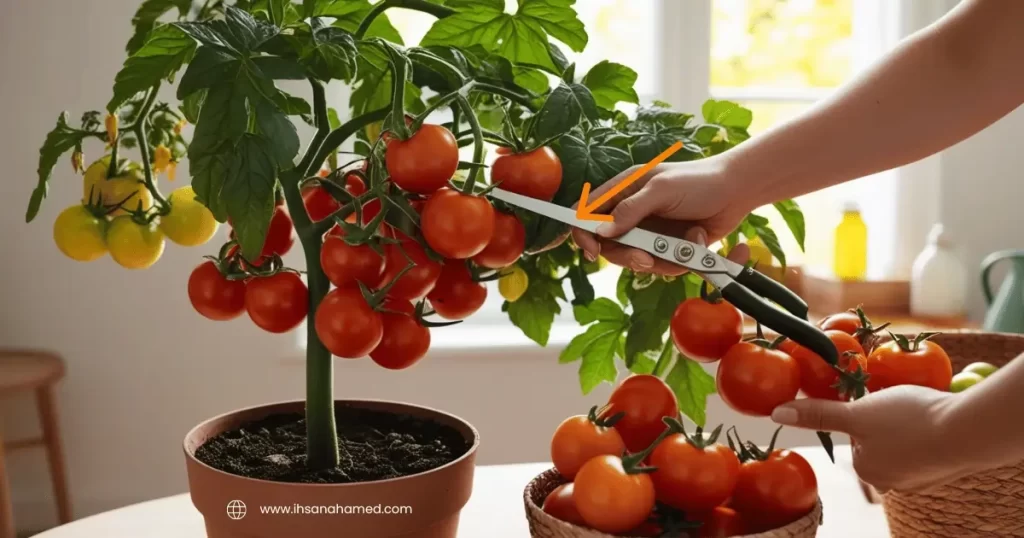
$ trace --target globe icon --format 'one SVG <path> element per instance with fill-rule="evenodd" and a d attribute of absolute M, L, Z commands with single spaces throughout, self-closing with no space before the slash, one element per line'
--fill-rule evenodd
<path fill-rule="evenodd" d="M 233 520 L 240 520 L 245 517 L 247 510 L 245 503 L 239 500 L 232 500 L 227 505 L 227 516 Z"/>

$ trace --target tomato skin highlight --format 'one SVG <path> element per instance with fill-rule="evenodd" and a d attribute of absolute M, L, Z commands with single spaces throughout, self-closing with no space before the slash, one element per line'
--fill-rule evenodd
<path fill-rule="evenodd" d="M 257 326 L 270 333 L 283 333 L 294 329 L 305 318 L 308 311 L 308 289 L 298 274 L 288 271 L 284 271 L 271 276 L 254 278 L 246 284 L 245 306 L 250 318 Z"/>
<path fill-rule="evenodd" d="M 779 348 L 794 358 L 799 363 L 801 391 L 808 397 L 812 398 L 838 401 L 842 399 L 835 385 L 839 379 L 839 375 L 836 369 L 814 352 L 790 340 L 786 340 Z M 845 371 L 854 372 L 860 367 L 865 370 L 867 363 L 862 347 L 855 337 L 841 330 L 824 330 L 826 334 L 836 347 L 839 354 L 839 364 Z M 853 359 L 844 354 L 849 351 L 856 353 Z"/>
<path fill-rule="evenodd" d="M 303 189 L 302 196 L 305 207 L 310 219 L 314 222 L 319 222 L 331 216 L 333 213 L 341 208 L 341 203 L 332 196 L 327 189 L 321 186 L 315 186 Z"/>
<path fill-rule="evenodd" d="M 670 323 L 672 339 L 677 349 L 684 355 L 698 362 L 708 363 L 720 360 L 730 348 L 741 340 L 743 332 L 743 317 L 734 306 L 723 300 L 716 303 L 709 302 L 699 297 L 684 300 L 676 309 Z"/>
<path fill-rule="evenodd" d="M 744 535 L 748 533 L 745 523 L 741 515 L 732 508 L 724 506 L 717 506 L 711 513 L 706 516 L 701 518 L 702 525 L 699 531 L 699 538 L 729 538 Z"/>
<path fill-rule="evenodd" d="M 788 450 L 774 450 L 765 461 L 748 461 L 741 466 L 731 506 L 742 515 L 748 527 L 747 532 L 758 532 L 786 525 L 804 516 L 814 508 L 818 498 L 817 481 L 812 467 L 801 455 Z"/>
<path fill-rule="evenodd" d="M 732 347 L 720 361 L 716 378 L 716 384 L 721 398 L 733 409 L 741 413 L 752 416 L 769 416 L 776 406 L 794 400 L 800 388 L 800 369 L 795 359 L 780 350 L 771 350 L 749 342 L 740 342 Z"/>
<path fill-rule="evenodd" d="M 637 527 L 647 519 L 654 507 L 655 499 L 655 491 L 650 476 L 644 473 L 634 474 L 626 474 L 620 457 L 607 455 L 593 458 L 586 463 L 576 475 L 573 496 L 578 511 L 588 526 L 596 530 L 608 533 L 621 533 Z"/>
<path fill-rule="evenodd" d="M 359 289 L 347 287 L 333 289 L 324 298 L 320 304 L 315 315 L 315 330 L 322 343 L 334 356 L 353 359 L 367 356 L 381 342 L 383 335 L 383 322 L 380 314 L 370 308 Z"/>
<path fill-rule="evenodd" d="M 225 321 L 237 318 L 245 311 L 245 302 L 246 286 L 245 282 L 240 280 L 236 281 L 228 280 L 220 271 L 212 261 L 205 261 L 194 269 L 189 278 L 187 288 L 191 304 L 198 313 L 209 319 L 217 321 Z"/>
<path fill-rule="evenodd" d="M 442 268 L 441 264 L 429 258 L 425 251 L 415 240 L 405 239 L 399 244 L 415 265 L 415 266 L 399 278 L 387 293 L 390 297 L 412 301 L 416 301 L 424 297 L 432 290 L 440 276 Z M 405 268 L 408 262 L 397 244 L 387 244 L 385 248 L 385 269 L 381 283 L 382 287 L 393 281 L 400 271 Z"/>
<path fill-rule="evenodd" d="M 385 262 L 383 257 L 366 244 L 358 245 L 351 245 L 345 242 L 341 229 L 336 226 L 324 237 L 320 258 L 321 266 L 325 274 L 332 284 L 338 287 L 355 286 L 357 282 L 361 282 L 370 288 L 376 288 L 381 280 L 384 270 Z"/>
<path fill-rule="evenodd" d="M 558 157 L 553 150 L 545 146 L 530 152 L 519 154 L 504 154 L 495 159 L 491 169 L 491 176 L 492 182 L 505 190 L 545 201 L 551 201 L 559 189 L 562 181 L 562 165 Z"/>
<path fill-rule="evenodd" d="M 415 309 L 410 302 L 401 300 L 389 299 L 384 303 L 384 309 L 394 311 L 380 313 L 383 326 L 382 338 L 374 350 L 369 353 L 372 360 L 382 367 L 392 370 L 399 370 L 409 368 L 421 360 L 426 354 L 429 348 L 431 340 L 429 328 L 421 326 L 415 317 Z"/>
<path fill-rule="evenodd" d="M 671 434 L 658 444 L 650 457 L 650 465 L 659 469 L 651 475 L 659 501 L 689 513 L 699 513 L 709 511 L 727 501 L 734 491 L 740 466 L 739 458 L 727 447 L 716 443 L 702 449 L 692 445 L 683 434 Z"/>
<path fill-rule="evenodd" d="M 542 510 L 549 515 L 559 520 L 575 525 L 586 525 L 586 524 L 576 507 L 573 496 L 574 484 L 570 482 L 557 487 L 546 497 L 542 506 Z"/>
<path fill-rule="evenodd" d="M 561 475 L 568 480 L 573 480 L 581 467 L 594 457 L 605 455 L 621 456 L 625 450 L 625 445 L 617 429 L 595 425 L 586 415 L 577 415 L 566 419 L 557 427 L 551 441 L 551 458 L 554 465 Z"/>
<path fill-rule="evenodd" d="M 419 194 L 429 194 L 445 186 L 455 173 L 459 163 L 458 145 L 454 135 L 444 126 L 429 124 L 423 124 L 419 130 L 406 140 L 390 139 L 387 143 L 385 165 L 392 182 L 399 187 L 406 191 Z"/>
<path fill-rule="evenodd" d="M 495 212 L 492 205 L 486 198 L 465 194 L 446 188 L 437 191 L 427 202 L 423 209 L 421 217 L 421 226 L 424 238 L 433 250 L 448 259 L 468 259 L 483 251 L 493 235 L 495 224 Z"/>
<path fill-rule="evenodd" d="M 647 448 L 667 427 L 663 421 L 663 417 L 678 417 L 679 412 L 677 399 L 671 389 L 660 379 L 652 375 L 632 375 L 624 380 L 611 394 L 607 408 L 601 416 L 607 418 L 623 411 L 624 415 L 614 426 L 620 434 L 629 452 L 638 452 Z"/>
<path fill-rule="evenodd" d="M 448 320 L 461 320 L 467 318 L 480 309 L 486 300 L 487 294 L 487 288 L 483 283 L 473 281 L 472 276 L 465 263 L 450 261 L 442 266 L 440 275 L 432 290 L 428 293 L 427 297 L 436 313 L 441 317 Z"/>
<path fill-rule="evenodd" d="M 888 342 L 877 347 L 867 359 L 867 370 L 869 377 L 867 383 L 868 389 L 872 392 L 899 385 L 917 385 L 948 392 L 952 378 L 952 368 L 949 356 L 939 345 L 926 340 L 921 342 L 917 351 L 904 353 L 895 342 Z"/>
<path fill-rule="evenodd" d="M 494 229 L 492 235 L 485 248 L 471 259 L 478 265 L 490 269 L 501 269 L 515 263 L 522 255 L 525 249 L 526 235 L 525 227 L 515 215 L 496 211 Z"/>

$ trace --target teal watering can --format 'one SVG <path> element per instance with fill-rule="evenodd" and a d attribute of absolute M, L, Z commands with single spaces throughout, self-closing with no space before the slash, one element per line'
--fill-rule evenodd
<path fill-rule="evenodd" d="M 1008 250 L 993 253 L 983 260 L 981 273 L 982 287 L 988 307 L 983 326 L 986 331 L 1012 333 L 1024 333 L 1024 250 Z M 1011 260 L 1013 264 L 1006 276 L 997 294 L 993 295 L 989 279 L 990 270 L 1002 260 Z"/>

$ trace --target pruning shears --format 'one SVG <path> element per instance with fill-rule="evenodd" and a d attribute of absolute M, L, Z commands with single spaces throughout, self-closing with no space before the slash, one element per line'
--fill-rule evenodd
<path fill-rule="evenodd" d="M 697 243 L 636 228 L 612 240 L 646 252 L 651 255 L 683 267 L 697 274 L 718 289 L 724 299 L 756 321 L 816 353 L 828 363 L 834 365 L 838 363 L 838 353 L 834 345 L 824 332 L 807 321 L 808 306 L 801 298 L 786 287 L 752 268 L 734 262 Z M 575 227 L 595 232 L 601 221 L 577 219 L 575 210 L 496 188 L 490 192 L 490 196 L 509 204 Z M 778 304 L 782 309 L 777 308 L 768 301 Z"/>

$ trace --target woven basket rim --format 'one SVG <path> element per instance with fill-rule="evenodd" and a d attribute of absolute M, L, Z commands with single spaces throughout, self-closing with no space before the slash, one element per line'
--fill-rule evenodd
<path fill-rule="evenodd" d="M 533 499 L 534 490 L 542 480 L 554 479 L 561 483 L 568 483 L 561 476 L 556 469 L 550 468 L 531 479 L 524 489 L 523 496 L 528 516 L 532 516 L 542 521 L 545 526 L 557 528 L 576 538 L 638 538 L 622 534 L 614 535 L 565 522 L 547 514 Z M 734 538 L 774 538 L 790 529 L 802 527 L 807 524 L 808 520 L 817 520 L 817 528 L 822 524 L 823 504 L 820 495 L 815 507 L 806 515 L 782 527 L 759 533 L 740 536 Z"/>

